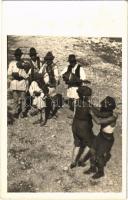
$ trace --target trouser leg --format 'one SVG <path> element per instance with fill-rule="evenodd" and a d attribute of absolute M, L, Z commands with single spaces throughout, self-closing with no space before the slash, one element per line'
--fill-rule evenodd
<path fill-rule="evenodd" d="M 16 115 L 19 113 L 19 91 L 13 91 L 13 114 Z"/>
<path fill-rule="evenodd" d="M 89 153 L 90 155 L 90 167 L 86 172 L 85 170 L 84 174 L 88 174 L 95 173 L 97 169 L 96 162 L 96 153 L 94 149 L 90 149 Z"/>
<path fill-rule="evenodd" d="M 74 111 L 74 99 L 73 98 L 69 98 L 69 107 L 71 111 Z"/>
<path fill-rule="evenodd" d="M 40 111 L 40 125 L 43 126 L 45 125 L 47 120 L 46 117 L 46 113 L 45 108 L 42 108 Z"/>
<path fill-rule="evenodd" d="M 49 119 L 50 117 L 50 112 L 52 108 L 52 101 L 50 97 L 49 96 L 46 100 L 46 119 Z"/>
<path fill-rule="evenodd" d="M 21 111 L 24 115 L 26 111 L 26 92 L 25 91 L 21 91 L 20 93 L 21 103 Z"/>
<path fill-rule="evenodd" d="M 74 146 L 73 148 L 72 157 L 72 161 L 70 167 L 71 168 L 75 167 L 77 164 L 77 162 L 79 158 L 79 154 L 81 150 L 80 147 L 78 147 Z"/>
<path fill-rule="evenodd" d="M 93 179 L 97 179 L 103 176 L 104 176 L 104 166 L 105 164 L 104 155 L 102 154 L 98 155 L 96 157 L 96 164 L 98 171 L 97 170 L 96 175 L 95 173 L 92 177 Z"/>
<path fill-rule="evenodd" d="M 80 166 L 84 166 L 85 165 L 84 162 L 88 160 L 90 157 L 90 149 L 88 147 L 84 147 L 86 148 L 83 148 L 83 151 L 80 157 L 78 164 Z"/>
<path fill-rule="evenodd" d="M 110 160 L 111 156 L 111 154 L 112 153 L 109 152 L 105 153 L 104 160 L 106 166 L 106 163 Z"/>
<path fill-rule="evenodd" d="M 58 108 L 57 105 L 57 96 L 54 96 L 52 99 L 51 113 L 52 117 L 53 116 L 57 113 Z"/>

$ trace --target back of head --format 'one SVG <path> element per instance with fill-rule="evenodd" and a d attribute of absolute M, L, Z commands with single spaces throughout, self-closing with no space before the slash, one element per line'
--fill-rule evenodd
<path fill-rule="evenodd" d="M 15 56 L 19 55 L 20 57 L 23 53 L 20 48 L 17 48 L 14 53 Z"/>
<path fill-rule="evenodd" d="M 68 58 L 68 62 L 72 63 L 76 63 L 76 58 L 74 54 L 70 54 Z"/>
<path fill-rule="evenodd" d="M 103 111 L 107 111 L 105 112 L 109 111 L 107 112 L 113 111 L 116 107 L 115 99 L 109 96 L 108 96 L 102 101 L 101 102 L 101 110 Z"/>
<path fill-rule="evenodd" d="M 46 61 L 50 60 L 53 61 L 55 57 L 53 55 L 51 51 L 47 52 L 47 53 L 44 58 L 45 62 Z"/>
<path fill-rule="evenodd" d="M 30 53 L 29 51 L 30 56 L 31 56 L 35 55 L 36 57 L 37 53 L 36 50 L 33 46 L 31 49 L 30 47 Z"/>
<path fill-rule="evenodd" d="M 87 100 L 92 94 L 92 89 L 86 86 L 80 86 L 77 91 L 80 98 L 83 99 Z"/>

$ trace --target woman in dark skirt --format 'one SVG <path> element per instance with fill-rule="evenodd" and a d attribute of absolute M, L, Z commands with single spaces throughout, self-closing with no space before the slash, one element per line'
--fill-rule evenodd
<path fill-rule="evenodd" d="M 79 96 L 79 98 L 77 102 L 76 107 L 75 113 L 72 126 L 72 130 L 74 139 L 74 145 L 72 158 L 72 162 L 70 166 L 71 169 L 79 164 L 79 160 L 84 151 L 86 147 L 91 147 L 94 135 L 93 134 L 92 127 L 93 127 L 91 114 L 90 113 L 89 98 L 91 97 L 92 91 L 89 87 L 85 86 L 80 86 L 77 91 Z"/>

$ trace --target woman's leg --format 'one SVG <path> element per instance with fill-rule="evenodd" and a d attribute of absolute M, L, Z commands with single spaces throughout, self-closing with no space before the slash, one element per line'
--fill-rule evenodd
<path fill-rule="evenodd" d="M 91 148 L 90 151 L 90 167 L 86 172 L 85 170 L 84 174 L 88 174 L 95 173 L 97 169 L 96 166 L 96 153 L 95 149 Z"/>
<path fill-rule="evenodd" d="M 80 147 L 78 147 L 74 146 L 73 149 L 72 155 L 72 159 L 71 163 L 70 168 L 72 168 L 76 167 L 79 156 Z"/>

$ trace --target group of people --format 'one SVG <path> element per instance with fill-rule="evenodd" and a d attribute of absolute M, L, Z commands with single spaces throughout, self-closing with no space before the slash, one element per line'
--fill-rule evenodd
<path fill-rule="evenodd" d="M 52 105 L 54 101 L 53 100 L 60 96 L 56 94 L 56 88 L 59 83 L 59 75 L 58 68 L 54 62 L 53 63 L 54 57 L 52 53 L 53 52 L 48 52 L 45 56 L 43 61 L 41 61 L 39 57 L 37 55 L 36 49 L 32 47 L 30 50 L 29 54 L 30 58 L 28 59 L 23 59 L 22 57 L 23 53 L 20 48 L 16 49 L 14 54 L 15 58 L 15 60 L 10 62 L 9 65 L 8 70 L 8 74 L 10 81 L 10 89 L 12 90 L 14 102 L 13 110 L 13 114 L 16 118 L 20 116 L 21 118 L 26 117 L 27 113 L 28 115 L 28 108 L 31 108 L 29 113 L 30 114 L 32 115 L 36 109 L 36 107 L 40 116 L 38 120 L 34 123 L 40 123 L 41 126 L 45 124 L 48 118 L 56 112 L 56 108 Z"/>
<path fill-rule="evenodd" d="M 22 58 L 23 53 L 20 48 L 16 49 L 14 54 L 15 60 L 10 62 L 8 69 L 8 74 L 10 82 L 10 89 L 12 90 L 14 103 L 13 110 L 13 114 L 16 118 L 20 116 L 21 118 L 25 117 L 28 113 L 33 115 L 33 110 L 37 112 L 36 114 L 39 114 L 39 119 L 35 123 L 40 123 L 41 126 L 44 126 L 49 118 L 52 118 L 57 112 L 58 108 L 62 106 L 62 100 L 63 98 L 61 94 L 57 94 L 56 88 L 60 83 L 60 77 L 62 77 L 64 81 L 67 86 L 67 95 L 68 99 L 69 107 L 74 113 L 73 121 L 72 125 L 72 129 L 74 140 L 74 145 L 71 165 L 70 166 L 71 169 L 77 166 L 84 166 L 85 159 L 87 156 L 86 147 L 89 147 L 88 158 L 90 161 L 90 168 L 83 173 L 90 174 L 94 173 L 92 177 L 94 179 L 104 176 L 104 168 L 107 162 L 111 156 L 110 152 L 114 142 L 114 138 L 113 134 L 116 123 L 117 115 L 112 111 L 116 108 L 116 104 L 114 98 L 107 96 L 101 103 L 100 109 L 97 109 L 90 101 L 92 93 L 92 89 L 86 85 L 90 83 L 87 79 L 86 81 L 86 76 L 83 67 L 78 63 L 74 54 L 70 54 L 68 58 L 69 65 L 67 65 L 60 74 L 57 66 L 54 62 L 54 58 L 52 52 L 47 52 L 42 62 L 37 55 L 36 49 L 32 47 L 29 52 L 30 58 L 26 60 Z M 100 133 L 96 136 L 93 132 L 93 121 L 101 126 Z M 28 110 L 27 106 L 27 97 L 30 97 L 29 105 L 31 105 Z"/>

